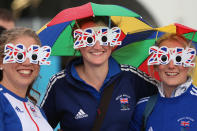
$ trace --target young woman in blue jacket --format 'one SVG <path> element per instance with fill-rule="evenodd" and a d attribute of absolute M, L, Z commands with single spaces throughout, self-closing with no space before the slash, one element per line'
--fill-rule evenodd
<path fill-rule="evenodd" d="M 195 131 L 197 128 L 196 119 L 197 121 L 196 109 L 197 111 L 197 104 L 195 104 L 197 100 L 197 87 L 192 84 L 192 80 L 190 76 L 192 70 L 195 65 L 194 60 L 196 54 L 196 50 L 191 47 L 191 41 L 186 40 L 184 37 L 176 34 L 168 34 L 163 36 L 156 42 L 156 46 L 154 46 L 149 50 L 154 52 L 153 56 L 149 61 L 149 65 L 154 65 L 155 70 L 159 73 L 159 76 L 161 80 L 159 87 L 158 85 L 159 94 L 155 97 L 156 102 L 153 102 L 153 108 L 147 118 L 146 124 L 144 130 L 149 131 Z M 142 98 L 138 103 L 134 113 L 133 119 L 131 123 L 131 131 L 141 131 L 143 124 L 143 114 L 148 101 L 149 101 L 150 97 Z M 147 108 L 147 112 L 151 108 Z"/>

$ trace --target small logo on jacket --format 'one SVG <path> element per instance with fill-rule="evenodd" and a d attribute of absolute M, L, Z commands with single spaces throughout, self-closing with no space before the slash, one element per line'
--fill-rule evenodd
<path fill-rule="evenodd" d="M 25 112 L 23 111 L 17 106 L 15 107 L 16 111 L 17 111 L 21 113 Z"/>
<path fill-rule="evenodd" d="M 36 112 L 35 108 L 31 106 L 30 107 L 30 108 L 32 112 Z"/>
<path fill-rule="evenodd" d="M 190 125 L 190 121 L 181 121 L 180 123 L 182 127 L 189 127 Z"/>
<path fill-rule="evenodd" d="M 28 101 L 27 105 L 28 105 L 30 109 L 33 116 L 36 117 L 41 118 L 39 113 L 39 109 L 35 106 L 37 105 L 34 105 L 30 102 Z"/>
<path fill-rule="evenodd" d="M 190 117 L 183 117 L 177 120 L 179 123 L 182 131 L 183 130 L 188 130 L 191 126 L 192 122 L 194 122 L 194 119 Z"/>
<path fill-rule="evenodd" d="M 75 119 L 79 119 L 83 118 L 88 117 L 88 113 L 87 115 L 82 109 L 80 109 L 75 117 Z"/>
<path fill-rule="evenodd" d="M 124 94 L 122 95 L 121 95 L 117 97 L 116 96 L 116 100 L 119 100 L 120 101 L 121 109 L 119 110 L 125 111 L 126 110 L 130 110 L 129 105 L 129 98 L 131 97 L 125 94 Z"/>

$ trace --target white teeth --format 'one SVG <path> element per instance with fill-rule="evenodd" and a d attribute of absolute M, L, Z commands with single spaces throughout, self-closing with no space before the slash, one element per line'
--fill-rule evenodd
<path fill-rule="evenodd" d="M 91 54 L 98 55 L 99 55 L 103 53 L 104 52 L 94 52 Z"/>
<path fill-rule="evenodd" d="M 17 72 L 27 75 L 28 75 L 32 72 L 29 70 L 20 70 Z"/>
<path fill-rule="evenodd" d="M 167 72 L 166 74 L 169 76 L 176 76 L 178 73 Z"/>

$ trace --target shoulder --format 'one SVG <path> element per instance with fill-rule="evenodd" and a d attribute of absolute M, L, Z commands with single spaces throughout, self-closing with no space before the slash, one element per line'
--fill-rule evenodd
<path fill-rule="evenodd" d="M 146 112 L 145 114 L 145 109 L 147 105 L 148 100 L 149 102 L 150 97 L 143 97 L 145 98 L 141 98 L 138 102 L 135 109 L 132 119 L 131 123 L 130 124 L 130 128 L 133 130 L 140 130 L 140 129 L 142 126 L 144 120 L 142 119 L 146 116 L 143 116 L 148 113 Z"/>
<path fill-rule="evenodd" d="M 9 105 L 9 101 L 5 96 L 3 92 L 3 90 L 4 89 L 0 88 L 0 108 L 3 109 Z"/>
<path fill-rule="evenodd" d="M 4 89 L 0 87 L 0 100 L 1 102 L 7 100 L 7 99 L 4 94 L 5 93 Z"/>
<path fill-rule="evenodd" d="M 3 95 L 3 88 L 0 87 L 0 97 L 4 96 Z"/>
<path fill-rule="evenodd" d="M 194 96 L 197 96 L 197 86 L 196 86 L 192 84 L 191 86 L 193 87 L 190 89 L 190 94 Z"/>
<path fill-rule="evenodd" d="M 147 103 L 150 97 L 150 96 L 142 98 L 137 102 L 137 105 L 143 105 Z"/>
<path fill-rule="evenodd" d="M 135 119 L 133 120 L 138 121 L 139 121 L 139 124 L 143 116 L 147 103 L 148 102 L 150 97 L 145 97 L 143 98 L 142 98 L 137 102 L 134 113 L 134 117 Z"/>
<path fill-rule="evenodd" d="M 147 103 L 148 102 L 150 97 L 145 97 L 143 98 L 142 98 L 137 102 L 134 113 L 134 118 L 136 119 L 140 119 L 136 121 L 138 121 L 142 118 L 146 107 Z"/>
<path fill-rule="evenodd" d="M 133 66 L 127 65 L 122 64 L 121 66 L 120 64 L 120 67 L 121 71 L 126 73 L 133 77 L 135 77 L 135 79 L 142 80 L 144 80 L 156 86 L 157 84 L 158 86 L 158 81 L 153 78 L 149 76 L 144 72 L 140 70 Z"/>
<path fill-rule="evenodd" d="M 145 110 L 149 109 L 147 110 L 152 110 L 157 102 L 158 96 L 158 94 L 153 95 L 148 97 L 141 98 L 138 102 L 137 101 L 136 108 L 138 108 L 138 110 L 142 110 L 144 113 L 145 108 L 148 108 Z"/>
<path fill-rule="evenodd" d="M 65 68 L 64 70 L 62 70 L 51 77 L 48 84 L 48 88 L 49 86 L 53 86 L 53 85 L 61 83 L 65 81 L 65 78 L 67 75 Z"/>
<path fill-rule="evenodd" d="M 65 69 L 63 70 L 62 70 L 54 75 L 50 78 L 50 82 L 53 82 L 63 78 L 66 77 L 66 73 Z"/>
<path fill-rule="evenodd" d="M 145 108 L 146 105 L 150 98 L 150 96 L 147 97 L 146 97 L 139 99 L 139 100 L 136 105 L 136 109 L 137 107 L 140 108 Z"/>
<path fill-rule="evenodd" d="M 65 83 L 65 78 L 67 74 L 66 75 L 66 70 L 64 70 L 66 69 L 62 70 L 51 77 L 49 81 L 47 91 L 50 91 L 52 89 L 50 88 L 54 86 L 57 85 L 56 87 L 58 87 L 62 85 L 62 83 Z"/>
<path fill-rule="evenodd" d="M 48 84 L 48 88 L 49 88 L 56 84 L 61 83 L 61 81 L 65 78 L 63 77 L 67 77 L 66 76 L 65 70 L 63 70 L 57 73 L 51 77 Z"/>
<path fill-rule="evenodd" d="M 67 80 L 65 77 L 67 76 L 66 71 L 65 69 L 57 73 L 51 77 L 49 83 L 48 83 L 46 91 L 43 99 L 42 100 L 41 104 L 40 104 L 42 108 L 43 103 L 45 103 L 45 100 L 49 98 L 53 98 L 56 94 L 58 91 L 58 93 L 61 92 L 63 92 L 61 91 L 66 89 L 61 87 L 67 87 L 64 85 L 68 85 L 66 84 Z"/>

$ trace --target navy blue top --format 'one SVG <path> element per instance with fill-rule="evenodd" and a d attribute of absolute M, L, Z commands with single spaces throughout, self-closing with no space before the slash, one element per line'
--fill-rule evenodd
<path fill-rule="evenodd" d="M 197 129 L 197 123 L 196 125 L 197 117 L 197 112 L 196 114 L 197 108 L 197 104 L 195 104 L 197 100 L 197 89 L 194 85 L 190 85 L 186 92 L 185 92 L 179 96 L 171 98 L 161 97 L 159 94 L 157 97 L 157 101 L 151 114 L 148 118 L 147 120 L 146 131 L 196 131 Z M 145 97 L 147 98 L 142 98 L 138 103 L 136 107 L 136 109 L 134 113 L 133 119 L 130 125 L 131 128 L 130 131 L 141 131 L 143 113 L 148 100 L 149 100 L 149 97 Z"/>
<path fill-rule="evenodd" d="M 96 89 L 89 85 L 82 79 L 79 76 L 75 68 L 75 65 L 79 64 L 79 62 L 82 62 L 80 60 L 72 63 L 71 68 L 71 73 L 72 77 L 84 83 L 84 86 L 83 87 L 93 95 L 94 95 L 97 100 L 100 101 L 101 94 L 100 92 L 102 92 L 105 86 L 104 86 L 108 81 L 109 83 L 110 78 L 121 72 L 119 64 L 117 64 L 117 62 L 112 58 L 110 58 L 109 61 L 109 70 L 107 75 L 101 88 L 100 87 L 100 91 L 99 93 Z"/>
<path fill-rule="evenodd" d="M 79 59 L 73 61 L 62 71 L 53 76 L 49 82 L 47 91 L 41 105 L 47 117 L 48 121 L 54 129 L 60 121 L 60 127 L 65 131 L 78 131 L 76 130 L 85 131 L 90 131 L 96 118 L 97 110 L 104 87 L 105 88 L 115 80 L 114 90 L 112 96 L 101 130 L 110 131 L 118 131 L 122 130 L 126 131 L 129 127 L 129 123 L 137 100 L 140 98 L 154 94 L 157 90 L 155 86 L 149 82 L 145 80 L 151 80 L 147 76 L 133 67 L 124 65 L 120 66 L 113 58 L 109 58 L 109 71 L 100 91 L 96 91 L 93 87 L 84 82 L 78 75 L 74 67 L 77 64 L 79 64 L 83 62 Z"/>

